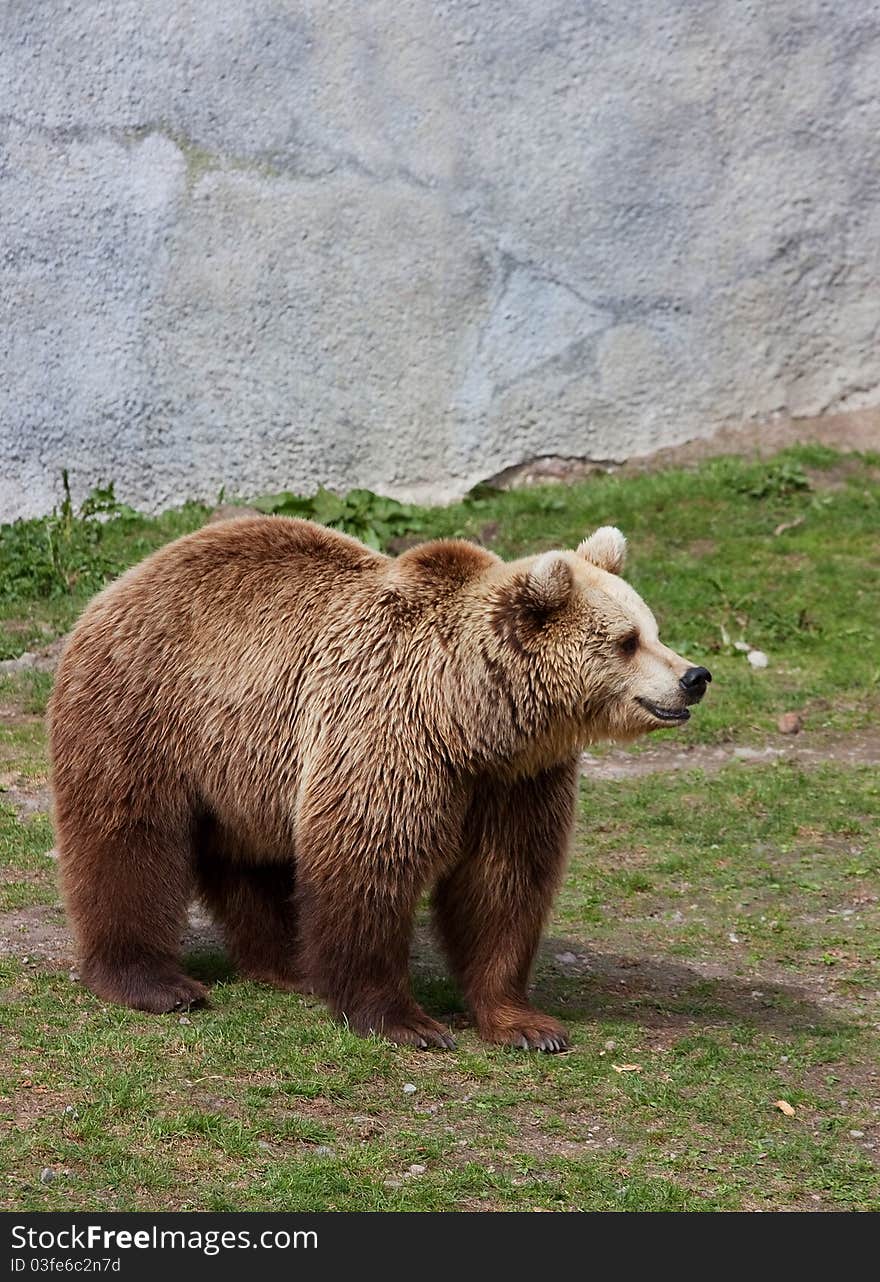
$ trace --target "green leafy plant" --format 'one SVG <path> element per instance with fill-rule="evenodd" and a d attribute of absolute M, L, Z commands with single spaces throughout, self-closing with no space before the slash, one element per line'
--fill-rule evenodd
<path fill-rule="evenodd" d="M 795 494 L 811 491 L 813 487 L 809 478 L 800 466 L 788 460 L 783 460 L 767 465 L 758 465 L 752 470 L 739 478 L 735 485 L 738 490 L 754 499 L 787 498 Z"/>
<path fill-rule="evenodd" d="M 311 497 L 298 496 L 290 492 L 284 492 L 259 499 L 253 504 L 257 509 L 268 514 L 301 517 L 345 532 L 377 550 L 384 550 L 391 539 L 413 532 L 419 527 L 418 514 L 414 508 L 365 489 L 353 489 L 344 496 L 339 496 L 322 487 Z"/>
<path fill-rule="evenodd" d="M 138 518 L 138 513 L 128 505 L 118 501 L 115 496 L 113 482 L 106 485 L 95 487 L 83 502 L 77 515 L 83 519 L 98 516 L 109 518 Z M 63 474 L 65 493 L 65 506 L 71 511 L 69 488 L 66 470 Z"/>
<path fill-rule="evenodd" d="M 59 505 L 47 517 L 19 521 L 0 527 L 0 598 L 16 598 L 29 594 L 46 597 L 70 592 L 76 584 L 86 581 L 92 588 L 100 586 L 107 568 L 101 553 L 104 527 L 108 521 L 136 517 L 134 510 L 116 500 L 112 483 L 94 488 L 77 510 L 72 499 L 67 469 L 62 472 L 63 497 Z"/>

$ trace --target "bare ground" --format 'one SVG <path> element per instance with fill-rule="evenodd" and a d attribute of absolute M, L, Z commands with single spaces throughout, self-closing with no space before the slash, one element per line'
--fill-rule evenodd
<path fill-rule="evenodd" d="M 746 456 L 768 457 L 795 444 L 820 444 L 840 450 L 868 453 L 880 451 L 880 407 L 839 413 L 828 413 L 809 418 L 798 418 L 782 415 L 767 422 L 723 428 L 707 438 L 694 440 L 630 460 L 626 465 L 631 471 L 692 465 L 717 455 L 736 454 Z"/>
<path fill-rule="evenodd" d="M 581 755 L 581 769 L 584 777 L 602 780 L 625 780 L 658 773 L 699 770 L 714 773 L 732 764 L 765 766 L 784 760 L 808 768 L 827 763 L 848 766 L 880 765 L 880 728 L 821 737 L 799 735 L 788 737 L 780 735 L 776 741 L 761 747 L 726 745 L 679 744 L 670 740 L 635 753 L 619 748 L 612 748 L 596 754 L 587 752 Z"/>
<path fill-rule="evenodd" d="M 726 427 L 705 438 L 700 438 L 623 461 L 547 456 L 533 459 L 509 468 L 489 479 L 489 483 L 506 489 L 535 484 L 575 481 L 597 471 L 642 472 L 674 467 L 692 467 L 709 458 L 731 454 L 746 456 L 768 457 L 794 444 L 821 444 L 840 450 L 864 453 L 880 452 L 880 407 L 840 413 L 828 413 L 809 418 L 794 418 L 782 414 L 770 421 Z M 834 484 L 834 479 L 823 473 L 820 484 L 823 489 Z"/>

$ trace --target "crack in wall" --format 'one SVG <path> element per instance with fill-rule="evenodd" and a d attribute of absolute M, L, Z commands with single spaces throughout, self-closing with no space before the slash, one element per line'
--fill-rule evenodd
<path fill-rule="evenodd" d="M 326 158 L 329 163 L 326 167 L 309 168 L 301 161 L 279 155 L 278 151 L 257 152 L 247 156 L 211 149 L 196 142 L 162 122 L 149 122 L 129 127 L 49 126 L 8 113 L 0 116 L 0 127 L 14 126 L 29 135 L 35 134 L 62 145 L 74 143 L 89 144 L 105 141 L 130 149 L 152 137 L 161 137 L 175 145 L 186 160 L 188 170 L 196 177 L 211 171 L 252 173 L 264 178 L 318 181 L 336 172 L 345 172 L 379 183 L 399 181 L 423 191 L 441 193 L 440 185 L 419 176 L 406 166 L 398 165 L 382 170 L 371 168 L 355 154 L 317 144 L 309 144 L 309 151 Z"/>

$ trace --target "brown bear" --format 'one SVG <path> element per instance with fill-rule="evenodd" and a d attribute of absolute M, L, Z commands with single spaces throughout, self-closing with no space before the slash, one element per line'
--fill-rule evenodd
<path fill-rule="evenodd" d="M 338 532 L 297 519 L 257 516 L 210 526 L 165 546 L 107 588 L 86 609 L 63 655 L 50 708 L 57 840 L 67 906 L 80 945 L 83 982 L 104 999 L 158 1013 L 203 1001 L 206 989 L 180 969 L 180 939 L 189 901 L 197 894 L 223 928 L 233 960 L 246 975 L 284 988 L 318 992 L 353 1030 L 420 1047 L 454 1045 L 448 1030 L 421 1010 L 410 991 L 408 960 L 414 915 L 421 892 L 432 887 L 436 929 L 483 1038 L 496 1043 L 555 1052 L 568 1044 L 559 1021 L 532 1008 L 527 997 L 530 968 L 563 866 L 575 801 L 579 751 L 601 737 L 626 738 L 686 720 L 711 676 L 661 645 L 651 611 L 620 577 L 626 544 L 618 530 L 604 526 L 573 551 L 554 551 L 510 563 L 467 541 L 434 541 L 389 558 Z"/>

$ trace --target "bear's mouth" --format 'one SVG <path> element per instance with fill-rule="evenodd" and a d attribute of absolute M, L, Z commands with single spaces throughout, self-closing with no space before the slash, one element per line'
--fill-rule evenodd
<path fill-rule="evenodd" d="M 658 720 L 671 723 L 683 723 L 691 717 L 688 708 L 681 708 L 675 709 L 662 707 L 653 703 L 646 699 L 637 696 L 636 701 Z"/>

